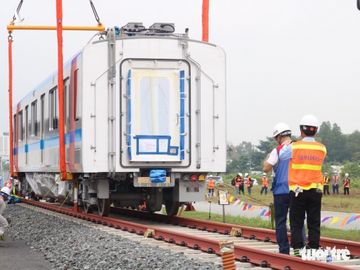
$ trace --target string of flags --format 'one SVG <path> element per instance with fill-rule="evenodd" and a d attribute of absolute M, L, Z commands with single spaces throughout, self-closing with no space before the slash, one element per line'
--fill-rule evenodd
<path fill-rule="evenodd" d="M 340 226 L 341 227 L 342 227 L 351 223 L 352 222 L 357 221 L 355 220 L 360 219 L 360 215 L 356 214 L 358 215 L 350 215 L 343 217 L 345 218 L 340 219 L 339 217 L 335 216 L 327 216 L 323 218 L 322 217 L 321 223 L 325 223 L 327 222 L 330 224 L 335 224 L 339 222 Z"/>
<path fill-rule="evenodd" d="M 242 211 L 249 211 L 260 210 L 260 217 L 269 217 L 270 215 L 270 211 L 268 207 L 260 206 L 251 204 L 240 200 L 241 199 L 236 199 L 233 204 L 235 206 L 239 206 L 240 209 L 242 209 Z M 231 202 L 235 199 L 231 200 L 231 197 L 229 201 Z"/>
<path fill-rule="evenodd" d="M 259 212 L 259 216 L 262 217 L 270 217 L 270 211 L 269 207 L 250 204 L 250 203 L 246 202 L 232 196 L 230 196 L 229 201 L 229 202 L 233 204 L 233 206 L 237 206 L 243 211 L 251 211 L 258 210 Z M 321 223 L 336 224 L 338 223 L 341 227 L 345 226 L 359 219 L 360 221 L 360 215 L 358 214 L 352 214 L 348 215 L 343 218 L 341 218 L 337 216 L 327 216 L 322 218 Z"/>

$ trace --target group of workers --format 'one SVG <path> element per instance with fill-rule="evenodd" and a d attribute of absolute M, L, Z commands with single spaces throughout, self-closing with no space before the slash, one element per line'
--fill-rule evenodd
<path fill-rule="evenodd" d="M 321 212 L 321 205 L 324 183 L 324 177 L 322 171 L 322 167 L 326 154 L 326 147 L 314 139 L 319 127 L 319 123 L 316 117 L 312 115 L 305 115 L 300 122 L 301 140 L 293 142 L 291 138 L 291 129 L 286 123 L 279 123 L 274 127 L 273 136 L 278 145 L 268 156 L 263 165 L 263 171 L 266 172 L 274 171 L 274 177 L 272 185 L 274 200 L 276 235 L 280 253 L 286 254 L 290 254 L 290 247 L 288 239 L 286 223 L 289 210 L 291 238 L 291 246 L 293 247 L 295 256 L 300 256 L 300 250 L 305 247 L 316 250 L 319 249 Z M 305 215 L 307 220 L 308 238 L 308 244 L 304 239 L 303 233 Z"/>
<path fill-rule="evenodd" d="M 325 173 L 324 176 L 324 187 L 323 194 L 326 195 L 330 195 L 330 184 L 332 187 L 332 195 L 339 194 L 340 177 L 338 173 L 336 173 L 330 177 L 329 177 L 328 173 Z M 344 179 L 342 181 L 343 191 L 344 195 L 350 195 L 350 178 L 349 173 L 345 173 Z"/>
<path fill-rule="evenodd" d="M 238 173 L 232 180 L 231 183 L 232 187 L 233 185 L 235 189 L 235 195 L 243 194 L 244 196 L 245 190 L 245 186 L 246 186 L 248 194 L 251 195 L 252 188 L 254 184 L 254 179 L 248 174 L 250 173 L 245 173 L 245 177 L 244 178 L 242 173 Z"/>

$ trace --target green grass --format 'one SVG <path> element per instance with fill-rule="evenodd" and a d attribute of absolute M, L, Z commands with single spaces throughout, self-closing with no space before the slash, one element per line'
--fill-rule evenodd
<path fill-rule="evenodd" d="M 256 227 L 265 228 L 271 229 L 271 225 L 269 221 L 262 220 L 261 218 L 251 218 L 232 216 L 226 216 L 225 218 L 225 222 L 228 223 L 246 226 L 252 227 Z M 209 213 L 204 212 L 190 211 L 184 211 L 182 215 L 184 217 L 198 219 L 205 220 L 209 220 Z M 215 214 L 211 213 L 211 221 L 222 222 L 223 222 L 223 216 L 218 214 Z"/>
<path fill-rule="evenodd" d="M 360 241 L 360 230 L 344 230 L 321 227 L 321 236 L 326 237 L 347 240 L 356 241 Z M 271 229 L 270 221 L 266 221 L 259 218 L 248 218 L 232 216 L 225 216 L 225 222 L 227 223 L 245 226 L 263 228 Z M 204 220 L 209 220 L 209 214 L 204 212 L 187 211 L 182 214 L 183 217 L 199 219 Z M 211 221 L 223 222 L 223 219 L 222 215 L 215 214 L 211 214 Z"/>
<path fill-rule="evenodd" d="M 358 242 L 360 241 L 360 230 L 347 230 L 335 229 L 323 227 L 321 227 L 321 236 L 326 237 L 340 239 L 349 240 L 353 241 Z"/>

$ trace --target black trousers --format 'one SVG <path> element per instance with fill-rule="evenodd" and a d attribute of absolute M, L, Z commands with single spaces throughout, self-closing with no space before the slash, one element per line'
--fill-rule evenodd
<path fill-rule="evenodd" d="M 307 220 L 308 234 L 308 246 L 313 249 L 319 249 L 320 233 L 321 211 L 321 202 L 322 194 L 321 190 L 315 189 L 311 189 L 309 190 L 305 190 L 296 197 L 293 191 L 290 192 L 290 218 L 291 240 L 291 246 L 295 249 L 299 249 L 304 247 L 302 231 L 303 230 L 305 214 L 306 213 Z"/>
<path fill-rule="evenodd" d="M 324 187 L 323 191 L 324 189 L 323 193 L 324 197 L 326 195 L 330 195 L 329 189 L 329 185 L 324 185 Z"/>

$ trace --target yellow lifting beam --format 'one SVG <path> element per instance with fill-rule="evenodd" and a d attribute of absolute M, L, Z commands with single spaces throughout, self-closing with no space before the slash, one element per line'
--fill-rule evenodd
<path fill-rule="evenodd" d="M 17 25 L 11 24 L 7 26 L 7 31 L 11 32 L 15 30 L 57 30 L 57 26 L 51 26 L 31 25 Z M 101 32 L 105 30 L 104 26 L 100 24 L 101 25 L 93 26 L 64 26 L 63 25 L 62 30 L 79 31 L 99 31 Z"/>

